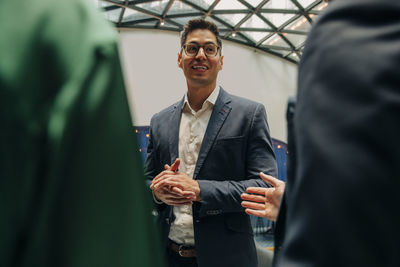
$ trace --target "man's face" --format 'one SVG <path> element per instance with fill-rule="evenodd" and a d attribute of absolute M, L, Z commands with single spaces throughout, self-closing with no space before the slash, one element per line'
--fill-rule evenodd
<path fill-rule="evenodd" d="M 178 52 L 178 65 L 183 71 L 189 86 L 190 85 L 195 86 L 205 86 L 213 84 L 216 84 L 216 81 L 218 73 L 222 68 L 223 62 L 223 55 L 222 57 L 219 50 L 215 57 L 206 56 L 205 51 L 201 47 L 197 54 L 193 56 L 188 56 L 183 48 L 179 54 Z M 217 43 L 216 36 L 210 31 L 206 29 L 196 29 L 187 35 L 186 44 L 190 44 L 192 43 L 200 45 L 213 44 L 218 45 Z"/>

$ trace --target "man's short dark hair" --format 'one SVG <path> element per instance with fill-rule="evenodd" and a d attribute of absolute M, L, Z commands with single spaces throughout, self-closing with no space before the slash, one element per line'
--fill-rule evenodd
<path fill-rule="evenodd" d="M 185 44 L 187 37 L 188 34 L 193 31 L 199 29 L 206 29 L 212 32 L 216 37 L 217 43 L 220 48 L 220 52 L 222 49 L 222 44 L 221 40 L 219 36 L 219 31 L 217 25 L 210 21 L 200 18 L 196 19 L 193 19 L 188 21 L 185 25 L 182 32 L 181 33 L 181 48 Z"/>

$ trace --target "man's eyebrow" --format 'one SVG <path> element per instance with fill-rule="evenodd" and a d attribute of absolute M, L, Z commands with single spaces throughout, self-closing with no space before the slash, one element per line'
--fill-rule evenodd
<path fill-rule="evenodd" d="M 194 41 L 188 42 L 190 44 L 195 44 L 199 45 L 199 43 Z M 210 41 L 203 44 L 211 44 L 218 45 L 214 43 L 215 42 Z"/>

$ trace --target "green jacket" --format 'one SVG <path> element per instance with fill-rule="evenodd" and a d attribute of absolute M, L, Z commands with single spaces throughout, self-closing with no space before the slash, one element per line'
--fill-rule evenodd
<path fill-rule="evenodd" d="M 61 267 L 118 266 L 163 267 L 158 237 L 151 213 L 151 197 L 146 189 L 136 139 L 130 116 L 116 44 L 116 34 L 97 12 L 90 0 L 36 0 L 28 1 L 0 0 L 0 266 L 48 266 Z"/>

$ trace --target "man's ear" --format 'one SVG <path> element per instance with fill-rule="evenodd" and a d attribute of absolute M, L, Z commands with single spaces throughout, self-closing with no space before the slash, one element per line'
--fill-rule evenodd
<path fill-rule="evenodd" d="M 224 55 L 223 57 L 221 54 L 219 61 L 219 70 L 222 70 L 223 64 Z"/>
<path fill-rule="evenodd" d="M 182 68 L 182 57 L 180 52 L 178 52 L 177 56 L 178 56 L 177 60 L 178 64 L 178 67 L 181 68 Z"/>

